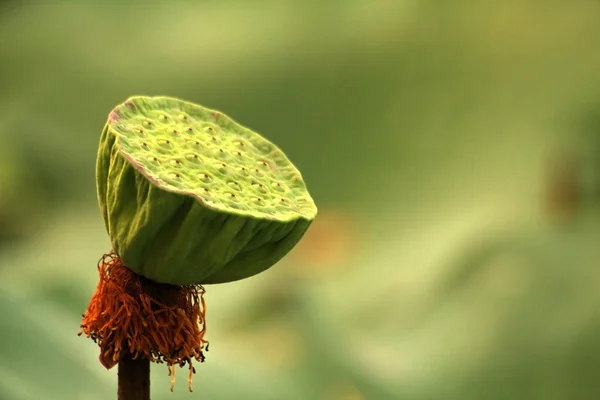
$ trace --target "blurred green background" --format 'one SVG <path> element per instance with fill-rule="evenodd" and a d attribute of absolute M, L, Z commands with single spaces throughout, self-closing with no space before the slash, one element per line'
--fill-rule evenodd
<path fill-rule="evenodd" d="M 166 366 L 152 366 L 154 399 L 330 399 L 334 400 L 425 399 L 600 399 L 600 2 L 591 0 L 421 1 L 334 0 L 137 2 L 85 1 L 19 2 L 0 2 L 0 399 L 116 399 L 116 371 L 102 369 L 95 343 L 77 336 L 80 319 L 97 284 L 96 261 L 111 248 L 96 203 L 94 172 L 97 143 L 109 110 L 132 94 L 171 95 L 219 109 L 278 144 L 303 173 L 320 214 L 301 244 L 272 270 L 243 282 L 207 287 L 209 360 L 198 368 L 193 395 L 186 391 L 186 370 L 179 370 L 175 393 L 170 393 Z"/>

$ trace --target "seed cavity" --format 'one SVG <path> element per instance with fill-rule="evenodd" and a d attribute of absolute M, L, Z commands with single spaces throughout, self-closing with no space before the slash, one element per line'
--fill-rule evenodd
<path fill-rule="evenodd" d="M 160 140 L 159 142 L 162 147 L 171 149 L 173 147 L 170 141 L 168 140 Z"/>
<path fill-rule="evenodd" d="M 240 202 L 239 201 L 239 200 L 235 193 L 225 193 L 227 199 L 234 203 Z"/>
<path fill-rule="evenodd" d="M 252 185 L 254 189 L 261 193 L 265 194 L 267 191 L 263 184 L 256 183 Z"/>
<path fill-rule="evenodd" d="M 215 166 L 219 172 L 223 174 L 227 173 L 227 165 L 224 163 L 217 163 L 219 164 L 215 164 Z"/>
<path fill-rule="evenodd" d="M 229 181 L 228 186 L 235 190 L 240 191 L 242 190 L 241 185 L 236 181 L 234 182 L 230 182 Z"/>
<path fill-rule="evenodd" d="M 212 180 L 210 176 L 208 174 L 204 173 L 205 174 L 200 174 L 198 175 L 201 180 L 205 183 L 210 183 Z"/>
<path fill-rule="evenodd" d="M 273 147 L 271 144 L 264 142 L 257 144 L 256 146 L 258 150 L 264 154 L 265 153 L 270 153 L 273 151 Z"/>
<path fill-rule="evenodd" d="M 200 160 L 197 154 L 189 153 L 185 155 L 185 158 L 189 161 L 195 164 L 199 164 Z"/>
<path fill-rule="evenodd" d="M 268 170 L 269 169 L 269 165 L 266 161 L 262 160 L 260 161 L 257 162 L 257 163 L 260 168 L 264 170 Z"/>

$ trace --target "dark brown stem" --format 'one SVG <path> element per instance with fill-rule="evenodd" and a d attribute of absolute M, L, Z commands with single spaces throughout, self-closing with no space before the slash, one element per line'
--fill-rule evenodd
<path fill-rule="evenodd" d="M 150 361 L 142 356 L 134 360 L 131 354 L 123 350 L 118 365 L 118 400 L 150 400 Z"/>

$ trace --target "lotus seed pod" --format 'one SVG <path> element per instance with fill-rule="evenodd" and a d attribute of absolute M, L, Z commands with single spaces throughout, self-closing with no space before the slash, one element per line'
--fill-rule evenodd
<path fill-rule="evenodd" d="M 96 170 L 98 198 L 105 225 L 116 253 L 127 267 L 140 275 L 157 282 L 180 285 L 225 283 L 253 276 L 271 267 L 289 252 L 302 237 L 317 214 L 317 210 L 300 173 L 279 148 L 258 134 L 242 126 L 220 112 L 174 98 L 137 96 L 130 98 L 111 112 L 101 135 Z"/>

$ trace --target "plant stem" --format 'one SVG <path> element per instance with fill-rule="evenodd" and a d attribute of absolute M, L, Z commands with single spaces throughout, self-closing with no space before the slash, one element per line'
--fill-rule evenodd
<path fill-rule="evenodd" d="M 118 364 L 118 400 L 150 400 L 150 361 L 140 356 L 135 361 L 130 353 L 123 351 Z"/>

